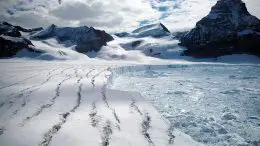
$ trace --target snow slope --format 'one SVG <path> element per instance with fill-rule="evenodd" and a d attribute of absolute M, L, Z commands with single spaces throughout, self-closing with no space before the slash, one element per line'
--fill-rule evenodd
<path fill-rule="evenodd" d="M 12 59 L 8 60 L 1 60 L 0 63 L 1 70 L 0 83 L 0 146 L 32 146 L 36 145 L 43 146 L 72 146 L 88 145 L 95 146 L 108 146 L 137 145 L 141 146 L 150 145 L 173 145 L 184 146 L 201 145 L 193 140 L 185 134 L 170 126 L 168 122 L 161 116 L 153 106 L 146 101 L 137 93 L 109 89 L 107 84 L 110 79 L 111 69 L 117 66 L 119 62 L 115 62 L 97 61 L 93 60 L 89 61 L 54 61 L 50 62 L 31 60 Z"/>
<path fill-rule="evenodd" d="M 256 56 L 244 54 L 237 54 L 221 56 L 222 57 L 208 58 L 200 59 L 187 56 L 183 56 L 183 51 L 187 49 L 178 45 L 179 41 L 176 39 L 169 36 L 159 38 L 145 37 L 141 38 L 127 37 L 121 38 L 114 36 L 115 40 L 108 43 L 109 46 L 103 47 L 96 57 L 109 60 L 128 60 L 140 62 L 148 61 L 151 62 L 162 62 L 166 63 L 187 62 L 198 62 L 233 63 L 253 63 L 257 64 L 260 63 L 260 58 Z"/>
<path fill-rule="evenodd" d="M 154 37 L 158 37 L 169 36 L 171 32 L 161 23 L 156 24 L 146 25 L 137 29 L 133 31 L 132 32 L 132 33 L 128 35 L 132 37 L 138 37 L 136 38 L 143 37 L 149 37 L 147 36 Z"/>

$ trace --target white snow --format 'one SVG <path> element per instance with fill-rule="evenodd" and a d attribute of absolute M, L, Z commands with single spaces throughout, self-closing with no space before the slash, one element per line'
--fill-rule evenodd
<path fill-rule="evenodd" d="M 112 79 L 108 77 L 111 73 L 111 68 L 117 68 L 118 64 L 125 65 L 130 63 L 121 63 L 117 61 L 104 61 L 92 59 L 91 61 L 47 61 L 20 59 L 12 59 L 8 60 L 0 60 L 1 71 L 0 86 L 0 146 L 32 146 L 37 145 L 44 146 L 89 145 L 93 146 L 108 145 L 107 140 L 112 146 L 133 145 L 138 145 L 142 146 L 149 145 L 169 145 L 184 146 L 203 145 L 194 140 L 189 136 L 170 126 L 169 122 L 161 116 L 151 104 L 144 100 L 139 93 L 116 90 L 109 89 L 107 85 Z"/>
<path fill-rule="evenodd" d="M 65 45 L 59 44 L 56 39 L 46 39 L 48 40 L 41 41 L 31 40 L 31 41 L 35 46 L 36 50 L 43 52 L 42 54 L 31 52 L 25 51 L 27 50 L 22 50 L 15 55 L 14 57 L 21 58 L 31 58 L 43 60 L 82 60 L 87 59 L 89 58 L 85 55 L 77 52 L 72 49 L 76 46 L 71 46 L 69 47 Z"/>
<path fill-rule="evenodd" d="M 178 41 L 169 36 L 155 39 L 151 37 L 135 38 L 131 37 L 121 38 L 117 37 L 102 48 L 100 52 L 91 52 L 85 55 L 75 51 L 73 44 L 59 44 L 56 39 L 49 39 L 42 41 L 32 41 L 36 49 L 43 52 L 42 54 L 21 50 L 13 59 L 0 59 L 0 146 L 72 146 L 88 145 L 93 146 L 123 146 L 127 145 L 142 146 L 166 146 L 170 145 L 181 146 L 191 146 L 204 145 L 200 142 L 209 141 L 213 143 L 222 140 L 224 145 L 244 144 L 248 140 L 257 141 L 259 134 L 259 116 L 256 110 L 259 103 L 259 88 L 258 83 L 260 57 L 248 55 L 235 55 L 206 59 L 194 59 L 190 57 L 181 56 L 181 52 L 185 49 L 178 46 Z M 234 96 L 235 102 L 231 103 L 232 107 L 222 112 L 218 106 L 230 102 L 226 95 Z M 144 72 L 144 64 L 157 65 L 152 67 L 159 70 L 169 64 L 178 64 L 183 67 L 172 65 L 166 67 L 173 69 L 159 71 L 146 69 Z M 214 134 L 214 128 L 219 128 L 220 133 L 229 132 L 222 135 L 218 134 L 213 137 L 209 134 Z M 209 113 L 215 120 L 226 121 L 228 123 L 211 123 Z M 133 48 L 129 43 L 140 40 L 143 42 L 138 46 Z M 209 111 L 203 110 L 208 103 L 212 107 Z M 242 79 L 237 79 L 241 73 L 248 74 Z M 201 113 L 209 120 L 205 122 L 205 118 L 197 117 Z M 173 94 L 182 99 L 168 98 Z M 249 65 L 245 66 L 230 65 L 231 63 Z M 218 70 L 218 65 L 228 67 Z M 124 73 L 129 71 L 131 76 L 124 76 Z M 227 68 L 234 69 L 234 76 Z M 178 126 L 177 121 L 187 126 Z M 219 89 L 223 89 L 222 93 L 216 93 Z M 211 98 L 203 100 L 206 95 Z M 249 93 L 255 96 L 246 97 Z M 238 94 L 247 98 L 239 98 Z M 242 103 L 241 109 L 236 107 Z M 256 100 L 256 105 L 250 104 Z M 181 115 L 176 119 L 176 113 Z M 136 91 L 122 91 L 130 89 Z M 240 136 L 244 132 L 246 136 Z M 150 85 L 151 81 L 156 84 Z M 184 84 L 183 88 L 178 86 Z M 224 87 L 223 83 L 228 83 Z M 245 125 L 244 121 L 249 121 Z M 191 66 L 191 70 L 187 65 Z"/>

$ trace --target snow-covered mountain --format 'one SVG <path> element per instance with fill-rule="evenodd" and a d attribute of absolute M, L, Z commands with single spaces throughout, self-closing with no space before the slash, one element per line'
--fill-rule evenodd
<path fill-rule="evenodd" d="M 161 23 L 157 23 L 159 24 L 153 24 L 145 25 L 139 28 L 138 28 L 131 32 L 126 32 L 118 33 L 114 34 L 117 36 L 115 40 L 115 41 L 112 42 L 113 45 L 117 44 L 124 49 L 130 52 L 131 51 L 138 51 L 143 54 L 147 56 L 164 59 L 177 58 L 179 58 L 183 50 L 183 49 L 178 46 L 178 40 L 174 39 L 171 33 L 168 28 Z"/>
<path fill-rule="evenodd" d="M 27 29 L 23 28 L 19 26 L 14 26 L 6 22 L 0 22 L 0 57 L 11 57 L 23 49 L 26 49 L 31 52 L 35 52 L 32 42 L 26 38 L 22 36 L 22 33 L 32 33 L 40 30 L 43 28 Z"/>
<path fill-rule="evenodd" d="M 137 38 L 146 37 L 159 37 L 168 36 L 170 35 L 170 31 L 161 23 L 157 23 L 159 24 L 152 24 L 143 26 L 135 30 L 130 33 L 125 32 L 121 33 L 117 33 L 116 35 L 120 37 L 127 37 L 125 36 L 132 37 L 139 37 Z"/>
<path fill-rule="evenodd" d="M 15 54 L 23 49 L 25 49 L 30 52 L 34 52 L 41 53 L 34 49 L 33 44 L 28 39 L 21 37 L 2 36 L 0 36 L 0 57 L 11 57 L 15 55 L 17 55 Z"/>
<path fill-rule="evenodd" d="M 76 45 L 75 49 L 79 52 L 84 53 L 86 53 L 90 51 L 99 51 L 101 47 L 106 45 L 106 43 L 114 39 L 113 38 L 113 37 L 105 32 L 105 31 L 98 30 L 91 27 L 84 26 L 82 27 L 57 27 L 56 25 L 52 25 L 47 28 L 30 37 L 32 38 L 30 39 L 37 40 L 44 40 L 52 38 L 55 38 L 59 43 L 64 44 L 68 46 Z"/>
<path fill-rule="evenodd" d="M 14 57 L 12 56 L 21 57 L 38 57 L 43 55 L 49 59 L 50 57 L 58 59 L 74 58 L 77 56 L 85 56 L 80 53 L 85 53 L 93 51 L 97 52 L 102 48 L 100 47 L 107 45 L 107 42 L 113 40 L 113 37 L 104 31 L 98 30 L 91 27 L 84 26 L 82 27 L 57 27 L 56 25 L 52 25 L 45 29 L 41 28 L 26 29 L 20 26 L 15 26 L 10 24 L 6 22 L 0 22 L 0 57 Z"/>
<path fill-rule="evenodd" d="M 29 29 L 21 27 L 22 26 L 15 26 L 11 24 L 10 24 L 7 22 L 0 22 L 0 34 L 3 35 L 15 37 L 19 37 L 22 36 L 21 32 L 30 33 L 36 32 L 41 30 L 43 29 L 42 27 Z"/>
<path fill-rule="evenodd" d="M 182 45 L 186 46 L 188 49 L 184 54 L 199 57 L 216 57 L 224 55 L 228 55 L 238 53 L 246 53 L 260 56 L 260 49 L 256 47 L 260 45 L 260 21 L 257 17 L 253 16 L 248 12 L 244 2 L 240 0 L 219 0 L 212 8 L 209 14 L 198 22 L 197 21 L 196 27 L 183 36 L 180 40 Z"/>
<path fill-rule="evenodd" d="M 128 51 L 133 51 L 131 50 L 139 51 L 147 56 L 155 57 L 156 58 L 167 59 L 176 58 L 174 59 L 181 57 L 181 52 L 182 54 L 183 50 L 182 48 L 178 46 L 179 41 L 175 39 L 172 39 L 169 35 L 168 37 L 156 38 L 151 37 L 135 38 L 136 37 L 129 38 L 131 37 L 125 38 L 117 38 L 117 42 L 113 42 L 116 44 L 117 43 L 118 44 L 123 48 Z"/>

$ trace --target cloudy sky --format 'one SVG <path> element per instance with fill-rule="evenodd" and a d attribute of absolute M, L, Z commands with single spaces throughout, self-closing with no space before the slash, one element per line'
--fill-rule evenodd
<path fill-rule="evenodd" d="M 151 23 L 162 22 L 171 30 L 188 29 L 194 26 L 197 21 L 209 13 L 211 7 L 215 4 L 217 0 L 61 0 L 61 4 L 59 4 L 59 0 L 0 0 L 0 19 L 19 25 L 26 27 L 30 27 L 47 26 L 51 24 L 55 24 L 61 26 L 80 26 L 84 25 L 98 27 L 96 28 L 104 29 L 110 32 L 127 31 L 132 30 L 141 25 Z M 250 13 L 260 18 L 260 0 L 244 0 L 246 3 Z"/>

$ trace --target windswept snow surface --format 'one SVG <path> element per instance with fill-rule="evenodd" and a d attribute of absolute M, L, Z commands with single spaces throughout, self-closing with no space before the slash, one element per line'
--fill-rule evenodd
<path fill-rule="evenodd" d="M 190 136 L 179 131 L 170 125 L 151 104 L 144 100 L 139 93 L 109 89 L 107 84 L 112 81 L 111 69 L 116 68 L 119 62 L 109 62 L 92 59 L 93 60 L 77 61 L 54 61 L 50 62 L 35 60 L 10 59 L 0 61 L 0 126 L 0 145 L 5 146 L 104 146 L 185 146 L 192 146 L 203 145 L 193 140 Z"/>
<path fill-rule="evenodd" d="M 189 65 L 150 66 L 136 67 L 125 67 L 114 71 L 115 77 L 118 72 L 119 74 L 112 85 L 112 89 L 118 89 L 139 92 L 157 108 L 174 126 L 192 137 L 193 139 L 210 146 L 259 146 L 260 144 L 260 65 L 241 65 L 207 64 Z"/>

